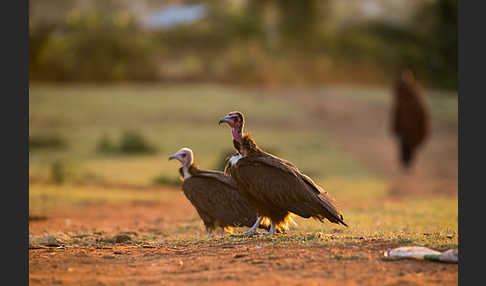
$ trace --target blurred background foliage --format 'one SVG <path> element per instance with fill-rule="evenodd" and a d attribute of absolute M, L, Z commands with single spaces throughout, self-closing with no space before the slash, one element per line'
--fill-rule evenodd
<path fill-rule="evenodd" d="M 101 81 L 105 82 L 126 81 L 206 81 L 267 87 L 313 85 L 329 83 L 354 83 L 387 84 L 395 77 L 397 71 L 404 67 L 412 68 L 427 87 L 457 89 L 457 0 L 401 1 L 278 0 L 178 1 L 155 1 L 31 0 L 30 4 L 30 80 L 35 81 Z M 171 8 L 171 18 L 165 14 Z"/>

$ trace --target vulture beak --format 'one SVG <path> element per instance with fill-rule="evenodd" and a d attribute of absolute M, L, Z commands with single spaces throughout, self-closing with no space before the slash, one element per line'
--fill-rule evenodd
<path fill-rule="evenodd" d="M 222 123 L 227 123 L 231 126 L 233 123 L 232 119 L 228 116 L 230 115 L 228 115 L 224 117 L 219 120 L 218 125 L 220 125 Z"/>
<path fill-rule="evenodd" d="M 169 156 L 168 160 L 177 159 L 176 155 L 175 154 L 170 156 Z"/>

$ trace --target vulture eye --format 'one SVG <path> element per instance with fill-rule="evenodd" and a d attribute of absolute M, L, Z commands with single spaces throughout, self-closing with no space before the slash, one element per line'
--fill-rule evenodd
<path fill-rule="evenodd" d="M 186 155 L 187 154 L 182 154 L 181 157 L 185 157 Z"/>

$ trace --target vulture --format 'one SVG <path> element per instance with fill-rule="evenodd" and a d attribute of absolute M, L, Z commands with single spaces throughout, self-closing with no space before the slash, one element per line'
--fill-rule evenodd
<path fill-rule="evenodd" d="M 221 227 L 224 231 L 232 232 L 233 227 L 240 227 L 245 226 L 250 227 L 254 225 L 257 219 L 256 212 L 240 194 L 237 190 L 237 186 L 233 179 L 221 172 L 202 170 L 196 167 L 193 161 L 193 153 L 191 149 L 187 148 L 182 148 L 174 154 L 169 157 L 169 160 L 176 159 L 182 164 L 179 172 L 183 181 L 182 189 L 186 197 L 196 209 L 206 228 L 208 239 L 217 227 Z M 269 229 L 269 222 L 259 222 L 259 228 Z"/>
<path fill-rule="evenodd" d="M 248 133 L 243 133 L 244 119 L 242 112 L 234 111 L 219 120 L 219 124 L 226 123 L 232 128 L 232 134 L 234 145 L 239 147 L 239 153 L 230 159 L 229 173 L 238 185 L 238 192 L 257 210 L 258 218 L 252 228 L 243 235 L 254 235 L 259 222 L 263 219 L 269 220 L 271 224 L 269 230 L 265 235 L 274 235 L 276 231 L 289 223 L 292 214 L 307 218 L 313 218 L 322 222 L 326 219 L 334 223 L 347 226 L 342 215 L 329 195 L 309 177 L 304 174 L 293 164 L 266 152 L 259 148 Z"/>
<path fill-rule="evenodd" d="M 394 98 L 392 108 L 391 132 L 396 137 L 398 145 L 400 161 L 403 168 L 408 169 L 411 165 L 418 148 L 422 145 L 426 138 L 429 131 L 428 114 L 419 83 L 415 79 L 413 74 L 410 70 L 406 69 L 401 71 L 395 85 L 394 92 Z"/>

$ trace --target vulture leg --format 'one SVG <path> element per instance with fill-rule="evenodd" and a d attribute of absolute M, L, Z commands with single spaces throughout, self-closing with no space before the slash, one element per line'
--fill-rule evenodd
<path fill-rule="evenodd" d="M 251 228 L 251 229 L 241 235 L 236 235 L 239 236 L 249 236 L 253 235 L 256 231 L 256 230 L 260 223 L 263 218 L 262 216 L 259 216 L 256 221 L 254 225 Z"/>
<path fill-rule="evenodd" d="M 268 236 L 276 234 L 275 233 L 275 227 L 273 223 L 272 223 L 270 227 L 270 229 L 266 234 L 265 232 L 264 236 Z"/>

